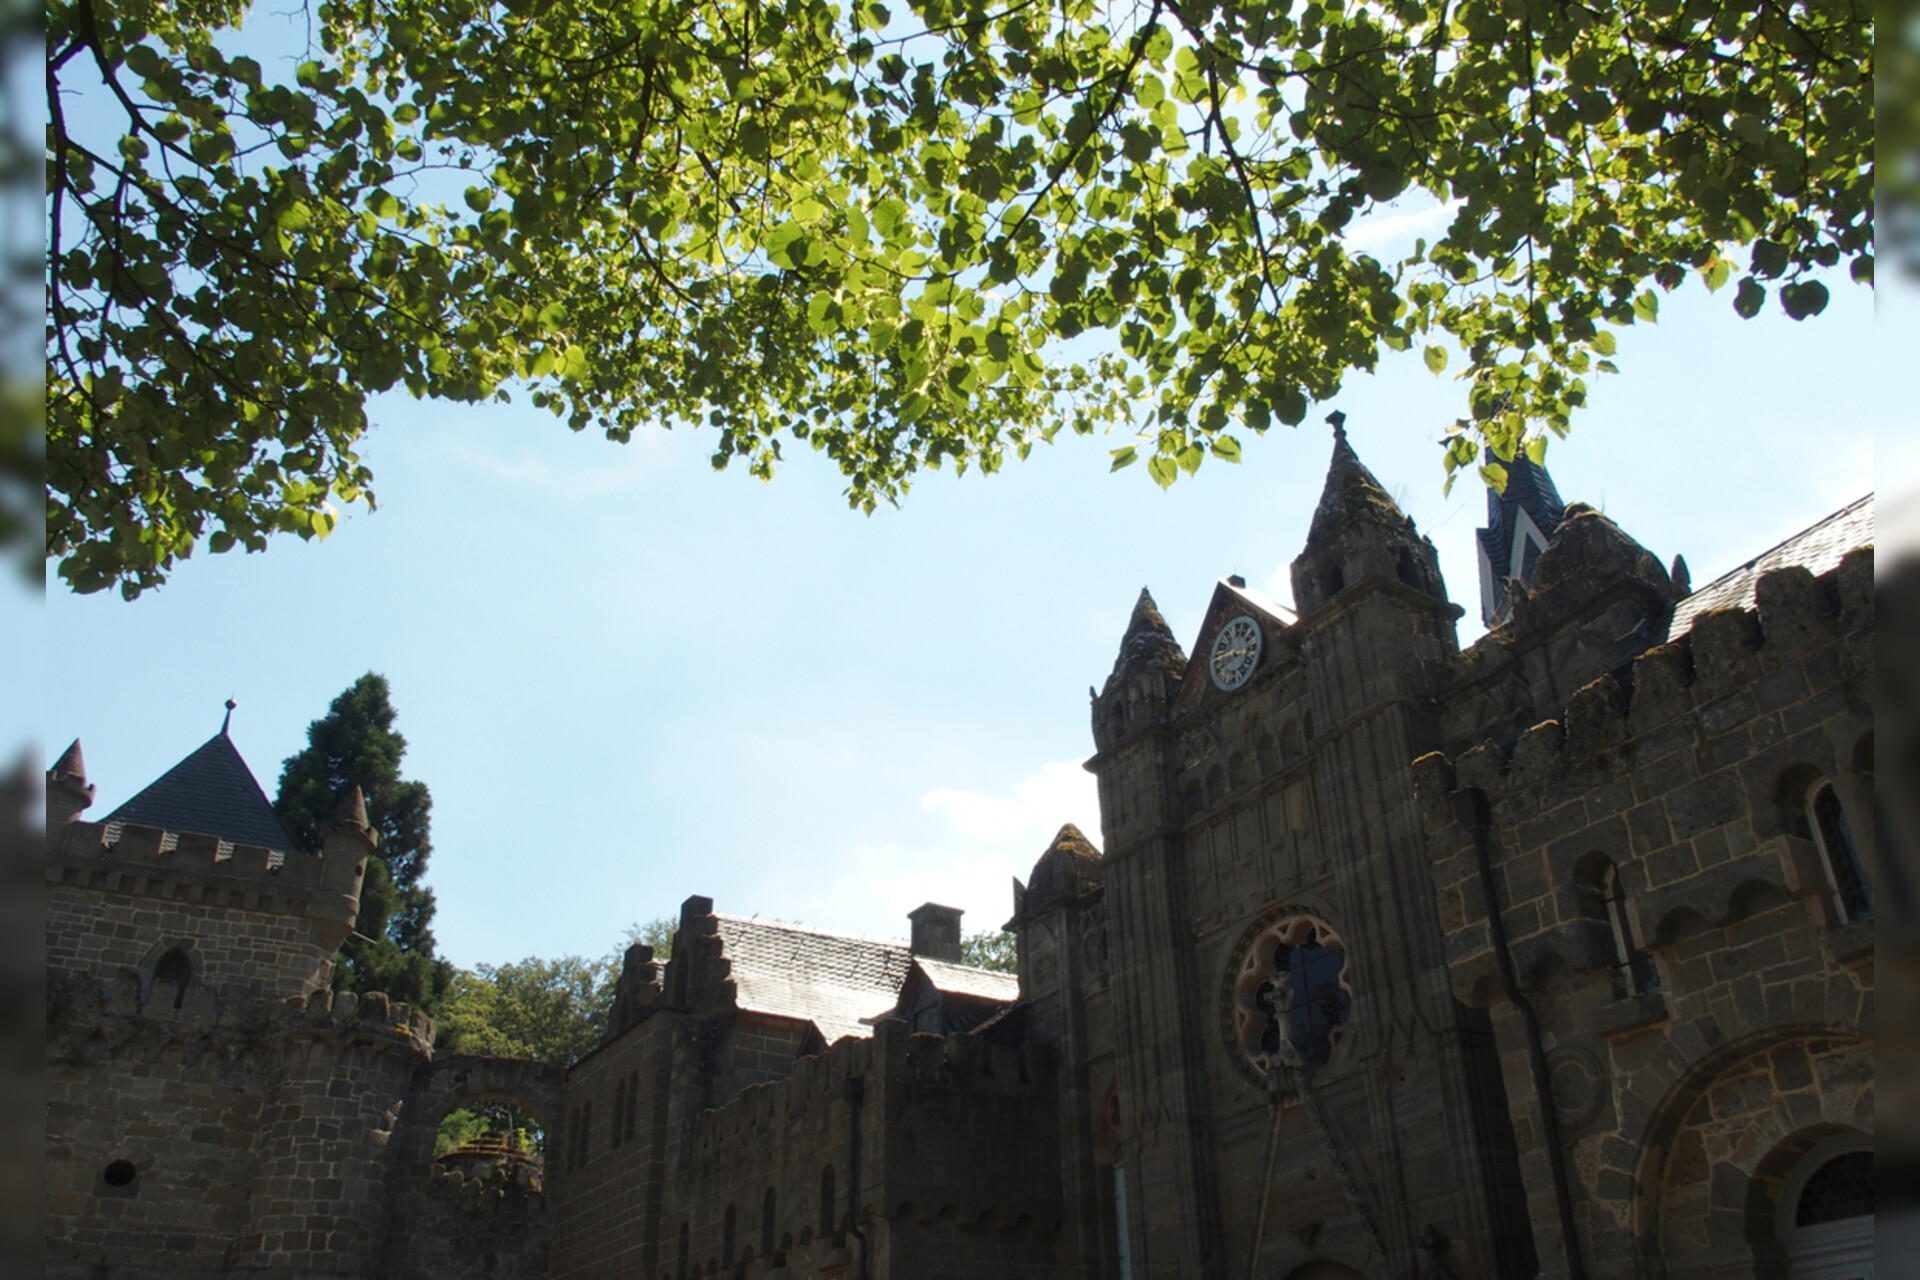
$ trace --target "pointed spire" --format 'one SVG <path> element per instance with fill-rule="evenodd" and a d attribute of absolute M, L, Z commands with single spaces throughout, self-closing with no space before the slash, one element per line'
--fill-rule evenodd
<path fill-rule="evenodd" d="M 1364 520 L 1398 526 L 1406 523 L 1408 519 L 1378 480 L 1361 461 L 1349 441 L 1343 426 L 1344 415 L 1329 415 L 1341 417 L 1341 423 L 1336 423 L 1335 442 L 1326 480 L 1310 526 L 1308 540 L 1309 548 L 1317 540 L 1324 541 Z"/>
<path fill-rule="evenodd" d="M 86 770 L 80 741 L 77 737 L 58 759 L 49 773 L 50 777 L 57 780 L 65 780 L 70 779 L 82 785 L 87 783 Z"/>
<path fill-rule="evenodd" d="M 85 763 L 77 737 L 46 773 L 45 796 L 48 831 L 52 832 L 73 822 L 93 802 L 95 787 L 87 781 Z"/>
<path fill-rule="evenodd" d="M 1337 413 L 1328 416 L 1335 429 L 1334 445 L 1322 493 L 1312 518 L 1306 543 L 1291 567 L 1295 606 L 1302 616 L 1318 607 L 1347 586 L 1371 575 L 1398 582 L 1445 602 L 1446 594 L 1435 551 L 1355 452 L 1344 428 L 1345 415 Z"/>
<path fill-rule="evenodd" d="M 220 736 L 227 736 L 229 732 L 232 714 L 238 704 L 230 696 L 224 703 L 225 713 L 220 731 Z"/>
<path fill-rule="evenodd" d="M 1094 700 L 1093 717 L 1096 745 L 1104 746 L 1149 723 L 1159 723 L 1187 667 L 1187 658 L 1147 589 L 1143 588 L 1134 608 L 1109 678 Z"/>
<path fill-rule="evenodd" d="M 1476 533 L 1479 563 L 1483 622 L 1490 627 L 1504 621 L 1512 610 L 1509 582 L 1531 583 L 1539 556 L 1558 529 L 1566 509 L 1544 464 L 1535 464 L 1522 449 L 1510 460 L 1502 460 L 1489 449 L 1483 456 L 1484 463 L 1501 467 L 1507 477 L 1501 490 L 1487 487 L 1487 524 Z"/>
<path fill-rule="evenodd" d="M 1129 620 L 1114 667 L 1107 681 L 1107 690 L 1111 690 L 1116 682 L 1145 669 L 1160 668 L 1176 679 L 1184 672 L 1186 657 L 1147 588 L 1143 587 Z"/>
<path fill-rule="evenodd" d="M 323 844 L 335 833 L 345 832 L 366 841 L 377 842 L 378 838 L 369 820 L 362 789 L 356 785 L 343 794 L 332 817 L 320 827 L 320 834 Z"/>
<path fill-rule="evenodd" d="M 347 794 L 343 796 L 334 816 L 334 820 L 365 828 L 370 827 L 362 789 L 356 785 Z"/>

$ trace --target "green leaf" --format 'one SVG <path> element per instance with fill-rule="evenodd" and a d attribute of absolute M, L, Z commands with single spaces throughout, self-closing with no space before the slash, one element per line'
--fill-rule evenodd
<path fill-rule="evenodd" d="M 1633 300 L 1633 314 L 1637 320 L 1648 323 L 1656 323 L 1658 314 L 1658 297 L 1651 289 L 1644 291 Z"/>
<path fill-rule="evenodd" d="M 1746 319 L 1750 319 L 1757 315 L 1764 304 L 1767 294 L 1767 290 L 1750 275 L 1742 278 L 1737 287 L 1733 305 L 1737 314 Z"/>
<path fill-rule="evenodd" d="M 1225 434 L 1214 438 L 1210 443 L 1210 449 L 1214 456 L 1231 463 L 1238 463 L 1242 456 L 1241 446 L 1236 438 Z"/>
<path fill-rule="evenodd" d="M 1150 476 L 1158 486 L 1164 489 L 1170 486 L 1177 478 L 1178 468 L 1173 460 L 1163 455 L 1156 454 L 1148 459 L 1148 470 Z"/>
<path fill-rule="evenodd" d="M 1818 314 L 1826 308 L 1829 298 L 1828 290 L 1819 280 L 1808 279 L 1783 285 L 1780 292 L 1782 306 L 1788 316 L 1796 320 L 1802 320 Z"/>
<path fill-rule="evenodd" d="M 1134 463 L 1137 459 L 1137 449 L 1133 446 L 1127 446 L 1111 451 L 1111 461 L 1110 472 L 1119 470 Z"/>
<path fill-rule="evenodd" d="M 1449 353 L 1444 347 L 1429 345 L 1424 349 L 1423 356 L 1426 367 L 1437 376 L 1448 366 Z"/>

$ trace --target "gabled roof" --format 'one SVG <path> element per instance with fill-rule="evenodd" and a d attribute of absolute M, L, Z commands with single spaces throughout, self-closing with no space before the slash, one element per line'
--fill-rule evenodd
<path fill-rule="evenodd" d="M 914 957 L 914 962 L 934 989 L 946 995 L 1011 1004 L 1019 995 L 1019 981 L 1015 975 L 921 957 Z"/>
<path fill-rule="evenodd" d="M 814 1022 L 828 1045 L 845 1035 L 871 1036 L 871 1026 L 862 1023 L 893 1008 L 915 958 L 906 943 L 819 931 L 798 926 L 715 913 L 724 953 L 731 963 L 737 1006 L 742 1010 Z"/>
<path fill-rule="evenodd" d="M 1847 551 L 1874 544 L 1873 496 L 1869 494 L 1795 535 L 1703 587 L 1676 604 L 1667 635 L 1674 639 L 1689 630 L 1698 616 L 1710 611 L 1729 608 L 1754 608 L 1758 578 L 1775 569 L 1804 566 L 1817 576 L 1837 567 Z"/>
<path fill-rule="evenodd" d="M 148 826 L 176 832 L 211 835 L 238 845 L 252 845 L 285 852 L 299 851 L 297 845 L 281 823 L 247 765 L 223 729 L 103 820 Z"/>
<path fill-rule="evenodd" d="M 1188 664 L 1175 697 L 1176 714 L 1187 710 L 1204 698 L 1217 692 L 1208 673 L 1206 657 L 1221 627 L 1234 616 L 1249 614 L 1262 626 L 1263 650 L 1260 660 L 1262 669 L 1279 659 L 1275 649 L 1279 637 L 1296 624 L 1299 618 L 1293 610 L 1246 586 L 1244 580 L 1230 577 L 1218 580 L 1195 639 L 1195 653 L 1199 659 Z"/>

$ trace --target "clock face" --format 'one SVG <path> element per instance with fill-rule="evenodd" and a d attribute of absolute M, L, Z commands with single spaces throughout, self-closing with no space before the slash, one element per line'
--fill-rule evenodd
<path fill-rule="evenodd" d="M 1216 637 L 1209 656 L 1208 669 L 1214 684 L 1223 691 L 1232 691 L 1243 685 L 1256 669 L 1261 652 L 1262 634 L 1256 622 L 1249 616 L 1237 615 L 1224 624 Z"/>

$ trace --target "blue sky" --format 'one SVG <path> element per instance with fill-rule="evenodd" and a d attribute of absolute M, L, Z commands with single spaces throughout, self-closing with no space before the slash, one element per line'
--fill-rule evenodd
<path fill-rule="evenodd" d="M 1429 375 L 1416 357 L 1389 359 L 1295 429 L 1249 441 L 1243 465 L 1211 463 L 1162 494 L 1139 468 L 1107 475 L 1109 439 L 1067 440 L 994 477 L 926 476 L 898 512 L 849 513 L 825 460 L 797 453 L 770 484 L 709 468 L 704 433 L 654 431 L 625 446 L 568 430 L 525 404 L 477 409 L 383 398 L 367 446 L 381 509 L 352 511 L 327 543 L 277 542 L 266 555 L 198 556 L 140 601 L 47 591 L 41 749 L 49 757 L 80 736 L 104 814 L 217 730 L 226 697 L 239 700 L 232 736 L 269 792 L 309 721 L 364 670 L 387 675 L 410 747 L 405 768 L 432 788 L 439 949 L 460 964 L 612 949 L 629 923 L 673 914 L 687 894 L 710 894 L 722 910 L 899 937 L 907 910 L 929 898 L 965 908 L 968 931 L 999 926 L 1010 912 L 1009 877 L 1026 873 L 1060 822 L 1073 819 L 1099 839 L 1087 756 L 1087 687 L 1103 682 L 1137 592 L 1147 584 L 1186 644 L 1217 578 L 1235 572 L 1285 602 L 1286 565 L 1301 547 L 1331 446 L 1321 415 L 1340 407 L 1360 455 L 1437 543 L 1467 642 L 1479 629 L 1472 541 L 1485 500 L 1468 482 L 1444 499 L 1437 438 L 1461 409 L 1461 386 Z M 1873 487 L 1875 449 L 1912 459 L 1901 376 L 1916 325 L 1881 317 L 1864 289 L 1836 283 L 1829 313 L 1802 325 L 1773 312 L 1747 323 L 1695 284 L 1664 299 L 1661 322 L 1622 335 L 1620 375 L 1598 381 L 1591 409 L 1547 458 L 1563 496 L 1598 505 L 1664 560 L 1683 552 L 1701 584 Z"/>

